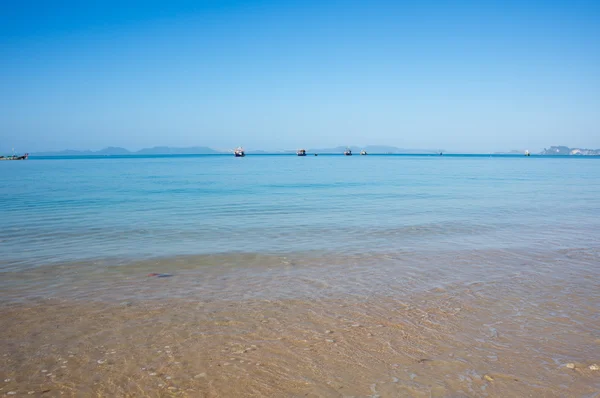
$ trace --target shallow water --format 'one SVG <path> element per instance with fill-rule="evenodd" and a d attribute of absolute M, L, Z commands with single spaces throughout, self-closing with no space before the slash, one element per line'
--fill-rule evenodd
<path fill-rule="evenodd" d="M 0 202 L 3 224 L 0 234 L 0 274 L 1 324 L 0 393 L 64 396 L 410 396 L 599 396 L 600 372 L 589 369 L 600 357 L 600 159 L 484 157 L 337 157 L 249 156 L 243 159 L 208 156 L 135 159 L 72 159 L 8 162 L 0 170 Z M 147 275 L 167 272 L 166 279 Z"/>

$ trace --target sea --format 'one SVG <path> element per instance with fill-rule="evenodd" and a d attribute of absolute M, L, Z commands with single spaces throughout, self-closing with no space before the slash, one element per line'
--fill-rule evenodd
<path fill-rule="evenodd" d="M 269 375 L 230 366 L 228 372 L 211 375 L 210 368 L 233 362 L 217 352 L 211 354 L 215 362 L 190 365 L 181 378 L 208 372 L 211 390 L 192 383 L 188 387 L 207 396 L 335 396 L 331 382 L 357 396 L 587 396 L 600 389 L 599 375 L 588 367 L 600 361 L 600 156 L 417 155 L 318 156 L 249 155 L 243 158 L 220 155 L 195 156 L 34 157 L 0 164 L 0 302 L 6 308 L 21 308 L 2 322 L 15 323 L 17 318 L 39 322 L 49 310 L 48 299 L 73 307 L 53 315 L 68 323 L 98 309 L 99 304 L 117 306 L 105 319 L 114 319 L 122 302 L 181 308 L 181 314 L 197 314 L 199 301 L 221 314 L 231 303 L 242 311 L 218 322 L 241 322 L 242 318 L 257 328 L 277 318 L 281 323 L 251 340 L 259 348 L 278 338 L 278 346 L 260 359 L 261 366 L 271 361 L 277 370 Z M 336 327 L 325 347 L 338 347 L 323 362 L 292 370 L 296 377 L 290 377 L 291 368 L 299 360 L 312 361 L 311 346 L 295 346 L 313 337 L 298 333 L 306 327 L 312 310 L 319 333 Z M 16 342 L 23 343 L 23 321 L 5 341 L 13 341 L 11 355 L 21 355 Z M 126 384 L 111 380 L 102 392 L 119 395 L 131 393 Z M 30 372 L 37 364 L 18 358 L 3 365 Z M 30 320 L 20 306 L 40 309 Z M 148 359 L 157 353 L 144 351 L 130 354 Z M 229 380 L 242 377 L 238 391 Z M 408 307 L 404 322 L 396 311 Z M 370 350 L 388 353 L 365 357 Z M 218 341 L 195 348 L 207 350 Z M 86 379 L 73 372 L 64 377 Z M 148 381 L 142 388 L 160 388 Z M 311 373 L 310 366 L 320 367 L 320 373 Z M 177 343 L 186 352 L 185 338 Z M 362 338 L 382 339 L 368 344 Z M 361 315 L 351 314 L 344 302 Z M 224 335 L 211 329 L 210 336 Z"/>
<path fill-rule="evenodd" d="M 0 171 L 0 205 L 2 216 L 0 235 L 0 271 L 11 271 L 77 261 L 126 261 L 184 255 L 237 253 L 302 254 L 319 253 L 344 255 L 395 252 L 432 252 L 448 250 L 503 249 L 536 250 L 595 246 L 600 235 L 600 158 L 584 157 L 410 156 L 250 156 L 243 158 L 223 156 L 120 157 L 31 159 L 19 162 L 4 162 Z"/>

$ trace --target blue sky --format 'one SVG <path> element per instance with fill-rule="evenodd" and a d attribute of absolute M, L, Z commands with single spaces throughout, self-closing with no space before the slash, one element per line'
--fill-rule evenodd
<path fill-rule="evenodd" d="M 244 147 L 270 149 L 377 144 L 473 152 L 519 149 L 537 150 L 554 144 L 600 148 L 600 2 L 596 1 L 311 1 L 104 1 L 91 5 L 73 1 L 2 1 L 0 9 L 0 152 L 15 147 L 19 152 L 64 149 L 99 149 L 108 145 L 135 149 L 157 145 L 180 146 L 204 145 L 219 148 Z"/>

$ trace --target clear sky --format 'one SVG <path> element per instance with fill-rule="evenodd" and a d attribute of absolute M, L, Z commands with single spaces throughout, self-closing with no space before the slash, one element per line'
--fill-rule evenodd
<path fill-rule="evenodd" d="M 131 149 L 160 145 L 229 148 L 242 145 L 249 149 L 286 149 L 350 145 L 384 144 L 402 147 L 477 152 L 516 149 L 538 150 L 551 144 L 600 148 L 600 1 L 563 1 L 333 1 L 122 1 L 59 1 L 4 0 L 0 2 L 0 153 L 14 147 L 18 152 L 66 149 L 99 149 L 106 146 L 121 146 Z"/>

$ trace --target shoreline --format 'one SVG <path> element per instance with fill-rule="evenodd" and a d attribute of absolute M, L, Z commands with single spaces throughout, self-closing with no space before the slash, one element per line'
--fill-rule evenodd
<path fill-rule="evenodd" d="M 596 298 L 593 281 L 600 278 L 600 271 L 593 266 L 600 261 L 600 250 L 594 247 L 583 248 L 546 249 L 542 248 L 420 251 L 393 251 L 345 254 L 316 251 L 283 254 L 239 253 L 171 256 L 135 260 L 115 259 L 50 264 L 22 269 L 6 268 L 0 272 L 1 305 L 38 299 L 79 300 L 113 303 L 134 299 L 150 300 L 176 298 L 180 299 L 238 301 L 253 299 L 325 299 L 361 296 L 409 296 L 437 288 L 467 284 L 473 281 L 492 287 L 506 287 L 517 281 L 531 284 L 533 290 L 520 292 L 525 297 L 535 297 L 537 288 L 544 289 L 549 285 L 561 285 L 565 293 L 586 293 Z"/>

